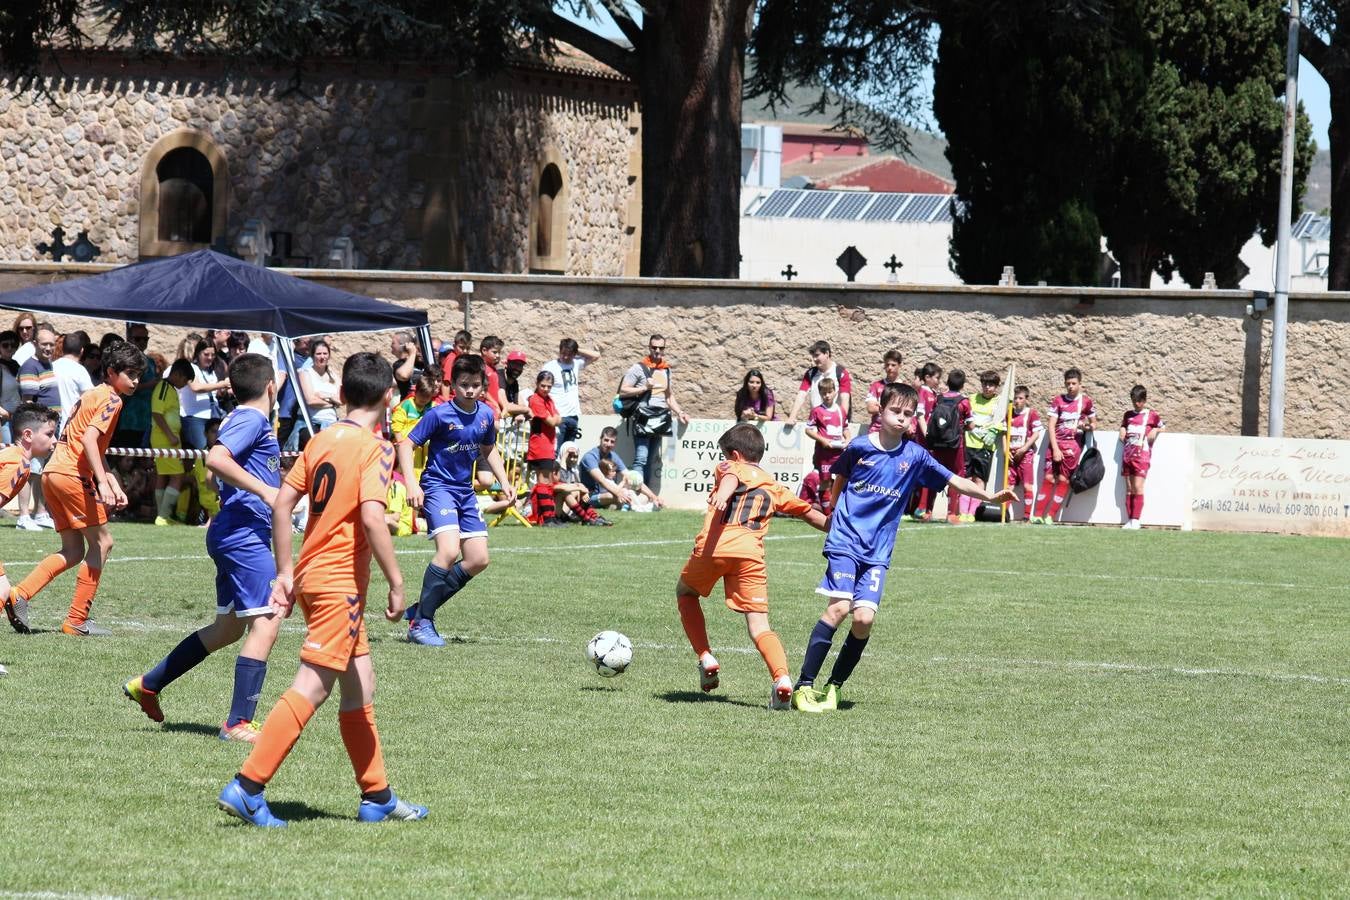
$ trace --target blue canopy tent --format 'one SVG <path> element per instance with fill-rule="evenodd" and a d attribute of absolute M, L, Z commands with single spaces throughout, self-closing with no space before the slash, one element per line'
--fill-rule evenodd
<path fill-rule="evenodd" d="M 152 325 L 268 332 L 280 338 L 288 377 L 298 385 L 289 339 L 340 332 L 418 329 L 425 359 L 432 359 L 427 313 L 314 283 L 206 249 L 178 256 L 141 262 L 96 275 L 0 293 L 0 307 L 47 314 L 123 320 Z M 298 404 L 307 429 L 314 433 L 305 404 Z"/>

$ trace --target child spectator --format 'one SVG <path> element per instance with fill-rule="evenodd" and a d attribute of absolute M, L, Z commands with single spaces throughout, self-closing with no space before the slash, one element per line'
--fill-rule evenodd
<path fill-rule="evenodd" d="M 556 439 L 556 430 L 562 419 L 550 394 L 554 384 L 554 376 L 545 369 L 537 374 L 535 392 L 529 397 L 528 404 L 531 415 L 530 432 L 526 460 L 533 472 L 538 472 L 542 463 L 555 461 Z"/>
<path fill-rule="evenodd" d="M 887 385 L 900 382 L 902 361 L 902 354 L 896 349 L 890 349 L 883 355 L 883 375 L 881 379 L 875 381 L 870 385 L 866 405 L 867 412 L 871 418 L 869 426 L 869 433 L 880 430 L 880 405 L 879 401 L 881 393 Z"/>
<path fill-rule="evenodd" d="M 441 351 L 442 381 L 442 400 L 453 399 L 453 389 L 451 376 L 455 360 L 461 355 L 468 354 L 472 343 L 472 334 L 466 330 L 457 331 L 449 348 L 442 347 Z"/>
<path fill-rule="evenodd" d="M 406 486 L 402 473 L 395 471 L 391 477 L 386 498 L 386 509 L 385 520 L 391 536 L 396 537 L 409 536 L 417 533 L 417 519 L 416 512 L 408 502 Z"/>
<path fill-rule="evenodd" d="M 1085 433 L 1091 430 L 1096 413 L 1092 400 L 1081 389 L 1081 370 L 1070 368 L 1064 372 L 1065 392 L 1053 399 L 1048 414 L 1047 431 L 1050 437 L 1050 454 L 1047 459 L 1045 475 L 1038 494 L 1034 520 L 1046 524 L 1055 524 L 1062 505 L 1070 492 L 1070 479 L 1078 464 Z"/>
<path fill-rule="evenodd" d="M 1021 486 L 1023 495 L 1023 522 L 1031 521 L 1034 496 L 1034 465 L 1040 442 L 1045 432 L 1038 411 L 1029 405 L 1029 388 L 1020 384 L 1014 390 L 1013 411 L 1009 436 L 1009 464 L 1007 486 L 1011 488 Z"/>
<path fill-rule="evenodd" d="M 559 479 L 555 486 L 555 499 L 565 512 L 584 524 L 606 526 L 613 524 L 597 514 L 589 502 L 589 492 L 580 477 L 580 456 L 579 445 L 572 440 L 563 444 L 561 453 Z"/>
<path fill-rule="evenodd" d="M 799 499 L 758 465 L 767 447 L 763 436 L 756 427 L 743 423 L 726 430 L 718 441 L 724 460 L 717 467 L 716 487 L 711 491 L 702 529 L 695 539 L 693 550 L 676 583 L 676 599 L 682 626 L 697 657 L 700 689 L 709 693 L 720 684 L 720 666 L 711 650 L 700 599 L 709 595 L 719 579 L 723 581 L 727 607 L 745 616 L 748 633 L 768 668 L 772 682 L 769 709 L 790 709 L 792 689 L 783 642 L 769 626 L 764 537 L 776 510 L 800 517 L 819 530 L 826 530 L 827 516 Z"/>
<path fill-rule="evenodd" d="M 560 468 L 554 459 L 545 459 L 534 463 L 536 479 L 529 496 L 530 514 L 527 520 L 534 525 L 544 527 L 561 526 L 565 524 L 557 515 L 555 488 L 560 481 Z"/>
<path fill-rule="evenodd" d="M 798 498 L 808 503 L 814 510 L 824 510 L 827 499 L 823 494 L 821 477 L 818 470 L 812 469 L 804 477 L 798 494 Z"/>
<path fill-rule="evenodd" d="M 502 384 L 502 373 L 499 367 L 500 354 L 505 342 L 495 335 L 490 335 L 483 338 L 480 344 L 480 354 L 483 358 L 485 375 L 485 383 L 483 402 L 487 403 L 499 420 L 503 417 L 506 406 L 506 399 Z"/>
<path fill-rule="evenodd" d="M 9 422 L 14 443 L 0 451 L 0 507 L 7 505 L 22 489 L 30 475 L 32 459 L 48 455 L 55 444 L 55 432 L 60 413 L 34 403 L 22 403 L 16 406 Z M 26 599 L 12 591 L 2 563 L 0 563 L 0 597 L 3 601 L 6 614 L 14 630 L 22 635 L 31 632 Z"/>
<path fill-rule="evenodd" d="M 812 467 L 819 472 L 823 482 L 829 479 L 830 467 L 842 452 L 847 442 L 847 419 L 845 410 L 837 403 L 835 385 L 832 379 L 824 378 L 817 384 L 822 403 L 811 410 L 805 432 L 806 437 L 814 442 Z"/>
<path fill-rule="evenodd" d="M 180 391 L 194 379 L 193 365 L 184 358 L 173 363 L 166 378 L 155 386 L 151 401 L 151 448 L 177 451 L 181 449 Z M 155 496 L 156 506 L 155 526 L 170 526 L 183 485 L 185 469 L 184 460 L 176 456 L 158 457 L 154 459 L 156 474 Z"/>
<path fill-rule="evenodd" d="M 947 391 L 938 397 L 929 418 L 926 440 L 927 448 L 938 463 L 952 472 L 964 472 L 964 461 L 965 433 L 971 417 L 971 405 L 969 399 L 962 393 L 965 383 L 965 375 L 961 369 L 953 369 L 947 376 Z M 949 487 L 947 521 L 951 524 L 959 524 L 959 492 Z"/>
<path fill-rule="evenodd" d="M 992 481 L 991 472 L 994 454 L 1000 436 L 1006 428 L 1005 422 L 994 418 L 1000 394 L 1001 376 L 996 371 L 988 370 L 979 374 L 981 388 L 980 392 L 968 400 L 971 406 L 971 418 L 965 436 L 965 476 L 981 487 Z M 979 503 L 976 499 L 962 495 L 958 498 L 960 522 L 973 523 Z"/>
<path fill-rule="evenodd" d="M 938 396 L 938 387 L 944 370 L 935 363 L 929 362 L 915 369 L 915 386 L 918 396 L 916 412 L 912 428 L 912 437 L 922 446 L 927 447 L 927 431 Z M 915 496 L 911 518 L 915 521 L 929 521 L 935 504 L 936 496 L 925 487 L 920 487 Z"/>
<path fill-rule="evenodd" d="M 176 511 L 180 521 L 200 527 L 208 526 L 212 518 L 220 509 L 220 500 L 214 479 L 202 459 L 198 458 L 193 462 L 192 469 L 191 491 L 180 495 Z M 206 426 L 205 436 L 209 447 L 215 443 L 218 433 L 220 422 L 216 420 L 209 420 Z"/>
<path fill-rule="evenodd" d="M 339 730 L 362 794 L 357 817 L 362 822 L 422 819 L 428 809 L 403 802 L 390 790 L 373 710 L 374 676 L 364 618 L 371 556 L 377 561 L 389 584 L 386 619 L 397 622 L 404 609 L 403 580 L 384 519 L 388 482 L 394 462 L 394 448 L 373 433 L 386 414 L 393 381 L 392 366 L 376 353 L 361 352 L 348 357 L 341 378 L 348 415 L 335 426 L 316 435 L 285 479 L 274 504 L 272 527 L 277 573 L 270 605 L 286 616 L 298 600 L 307 628 L 300 668 L 292 684 L 269 713 L 252 752 L 217 800 L 221 809 L 256 826 L 278 827 L 287 824 L 272 814 L 262 794 L 320 705 L 326 701 L 339 678 L 342 684 Z M 312 510 L 297 566 L 292 559 L 291 514 L 302 494 L 311 496 Z"/>
<path fill-rule="evenodd" d="M 417 424 L 428 409 L 439 403 L 440 379 L 434 372 L 425 372 L 413 382 L 413 394 L 396 405 L 391 416 L 391 431 L 395 442 L 404 439 Z M 426 465 L 426 448 L 418 447 L 414 452 L 414 477 L 419 480 Z"/>
<path fill-rule="evenodd" d="M 1144 498 L 1144 485 L 1151 461 L 1152 446 L 1165 425 L 1157 412 L 1146 408 L 1147 392 L 1143 385 L 1135 385 L 1131 390 L 1132 410 L 1124 414 L 1119 434 L 1123 447 L 1121 474 L 1126 480 L 1126 521 L 1122 527 L 1129 530 L 1140 530 Z"/>
<path fill-rule="evenodd" d="M 917 402 L 917 393 L 908 384 L 889 385 L 881 394 L 882 430 L 853 439 L 833 468 L 831 489 L 833 512 L 823 550 L 827 570 L 816 592 L 827 597 L 827 608 L 811 633 L 793 697 L 794 706 L 803 711 L 820 712 L 838 708 L 838 691 L 855 668 L 870 637 L 870 631 L 882 597 L 900 519 L 915 485 L 924 484 L 937 491 L 946 485 L 989 502 L 1004 503 L 1014 496 L 1007 488 L 995 494 L 944 468 L 929 452 L 907 437 Z M 814 682 L 831 648 L 838 626 L 851 615 L 852 625 L 839 652 L 823 696 L 814 690 Z"/>

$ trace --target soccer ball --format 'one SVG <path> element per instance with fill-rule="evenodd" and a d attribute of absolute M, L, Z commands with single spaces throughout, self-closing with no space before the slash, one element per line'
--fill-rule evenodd
<path fill-rule="evenodd" d="M 586 650 L 587 657 L 601 676 L 614 677 L 624 672 L 632 662 L 633 652 L 631 641 L 624 635 L 614 630 L 607 630 L 599 633 L 588 642 Z"/>

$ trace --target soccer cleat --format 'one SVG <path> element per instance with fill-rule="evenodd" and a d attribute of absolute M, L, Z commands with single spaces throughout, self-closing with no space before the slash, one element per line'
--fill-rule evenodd
<path fill-rule="evenodd" d="M 90 620 L 77 624 L 73 624 L 68 621 L 62 623 L 61 630 L 63 634 L 81 637 L 97 637 L 110 636 L 113 632 L 96 624 Z"/>
<path fill-rule="evenodd" d="M 709 653 L 704 653 L 698 661 L 699 685 L 702 692 L 707 693 L 718 688 L 720 683 L 720 666 L 717 660 Z"/>
<path fill-rule="evenodd" d="M 4 601 L 5 613 L 14 631 L 21 634 L 27 634 L 31 633 L 29 618 L 29 605 L 26 599 L 12 592 Z"/>
<path fill-rule="evenodd" d="M 286 827 L 287 822 L 276 817 L 272 814 L 262 793 L 255 795 L 246 794 L 237 777 L 225 786 L 218 798 L 217 805 L 223 811 L 250 824 L 262 827 Z"/>
<path fill-rule="evenodd" d="M 976 521 L 975 515 L 972 513 L 966 513 L 959 516 L 961 522 L 970 524 Z"/>
<path fill-rule="evenodd" d="M 222 724 L 219 734 L 220 741 L 234 741 L 252 744 L 257 742 L 261 730 L 259 726 L 249 720 L 242 720 L 231 726 L 227 723 Z"/>
<path fill-rule="evenodd" d="M 799 685 L 792 691 L 791 702 L 793 708 L 800 711 L 812 713 L 818 713 L 824 711 L 820 705 L 818 692 L 811 685 Z"/>
<path fill-rule="evenodd" d="M 0 677 L 6 676 L 9 674 L 7 669 L 2 665 L 0 665 Z"/>
<path fill-rule="evenodd" d="M 154 525 L 160 527 L 167 527 L 172 524 L 170 520 L 161 516 L 157 516 L 154 521 Z"/>
<path fill-rule="evenodd" d="M 123 685 L 123 693 L 130 700 L 138 704 L 143 712 L 154 722 L 164 722 L 164 717 L 158 699 L 158 693 L 144 688 L 141 676 L 137 676 Z"/>
<path fill-rule="evenodd" d="M 792 708 L 792 686 L 789 678 L 783 676 L 775 681 L 768 705 L 769 710 L 787 710 Z"/>
<path fill-rule="evenodd" d="M 410 622 L 408 634 L 408 642 L 422 646 L 439 647 L 445 646 L 446 642 L 439 635 L 431 619 L 415 619 Z"/>
<path fill-rule="evenodd" d="M 30 531 L 42 531 L 42 526 L 37 523 L 32 516 L 26 515 L 20 515 L 16 522 L 16 527 L 23 530 Z"/>
<path fill-rule="evenodd" d="M 396 820 L 412 821 L 425 818 L 430 814 L 427 807 L 409 804 L 391 793 L 391 800 L 385 804 L 381 804 L 368 800 L 362 800 L 358 810 L 358 821 L 365 822 L 378 822 Z"/>
<path fill-rule="evenodd" d="M 949 525 L 958 525 L 962 524 L 960 515 L 951 515 L 949 514 L 946 518 Z"/>
<path fill-rule="evenodd" d="M 55 526 L 54 521 L 49 513 L 45 512 L 32 516 L 33 522 L 37 524 L 40 528 L 50 529 L 54 530 Z"/>
<path fill-rule="evenodd" d="M 838 686 L 832 683 L 828 684 L 825 693 L 819 702 L 819 706 L 822 711 L 833 711 L 838 709 Z"/>

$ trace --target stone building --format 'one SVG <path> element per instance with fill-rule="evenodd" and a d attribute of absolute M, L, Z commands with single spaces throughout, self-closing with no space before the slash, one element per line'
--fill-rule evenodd
<path fill-rule="evenodd" d="M 162 64 L 111 51 L 64 54 L 32 91 L 0 80 L 0 260 L 34 260 L 59 224 L 70 242 L 81 229 L 100 250 L 98 261 L 124 263 L 210 246 L 234 249 L 246 227 L 260 221 L 271 235 L 276 264 L 327 266 L 338 238 L 349 238 L 356 264 L 369 268 L 598 275 L 636 274 L 639 255 L 639 121 L 633 84 L 590 58 L 564 47 L 550 59 L 517 64 L 488 81 L 457 79 L 431 65 L 379 65 L 338 60 L 314 63 L 296 85 L 285 71 L 238 70 L 226 59 L 195 59 Z"/>

